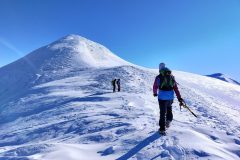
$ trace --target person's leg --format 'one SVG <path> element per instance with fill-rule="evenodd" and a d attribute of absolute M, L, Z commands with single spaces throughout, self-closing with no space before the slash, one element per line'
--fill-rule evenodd
<path fill-rule="evenodd" d="M 173 120 L 172 107 L 173 100 L 169 100 L 167 103 L 167 110 L 166 117 L 167 121 L 171 121 L 170 122 Z"/>
<path fill-rule="evenodd" d="M 166 115 L 166 101 L 164 100 L 158 100 L 159 104 L 160 113 L 160 117 L 159 122 L 160 130 L 164 131 L 165 129 Z"/>
<path fill-rule="evenodd" d="M 113 92 L 115 92 L 115 90 L 116 86 L 114 84 L 113 86 Z"/>

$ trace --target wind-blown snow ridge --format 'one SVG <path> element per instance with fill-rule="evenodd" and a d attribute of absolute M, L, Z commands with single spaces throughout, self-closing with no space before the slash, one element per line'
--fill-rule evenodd
<path fill-rule="evenodd" d="M 204 76 L 178 71 L 173 71 L 181 93 L 187 104 L 198 116 L 198 118 L 193 117 L 185 108 L 180 111 L 176 99 L 173 105 L 174 120 L 167 132 L 167 137 L 162 137 L 157 133 L 158 127 L 159 111 L 157 99 L 152 96 L 152 84 L 156 75 L 158 74 L 158 70 L 147 69 L 133 65 L 115 56 L 101 45 L 76 35 L 70 35 L 37 50 L 17 61 L 0 69 L 0 160 L 24 159 L 37 160 L 76 160 L 83 159 L 92 160 L 107 159 L 111 160 L 115 159 L 122 160 L 129 159 L 136 160 L 140 159 L 165 160 L 214 159 L 237 160 L 240 156 L 240 125 L 239 121 L 240 109 L 240 86 L 228 83 Z M 122 86 L 121 92 L 112 93 L 111 79 L 120 77 Z"/>
<path fill-rule="evenodd" d="M 221 73 L 214 73 L 216 74 L 206 75 L 206 76 L 214 78 L 227 82 L 234 84 L 240 85 L 240 83 L 233 79 L 228 76 L 225 75 Z"/>

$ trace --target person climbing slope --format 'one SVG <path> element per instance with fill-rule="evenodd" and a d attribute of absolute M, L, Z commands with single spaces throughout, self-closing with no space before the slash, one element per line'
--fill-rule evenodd
<path fill-rule="evenodd" d="M 159 126 L 160 126 L 159 130 L 160 134 L 164 134 L 165 136 L 165 129 L 169 127 L 171 122 L 173 119 L 172 109 L 172 105 L 174 98 L 174 91 L 181 105 L 183 103 L 183 99 L 181 97 L 180 93 L 178 89 L 177 84 L 174 77 L 171 72 L 171 70 L 166 67 L 164 63 L 160 63 L 159 68 L 159 74 L 160 75 L 156 76 L 153 86 L 153 93 L 154 97 L 158 96 L 158 98 L 160 113 Z"/>

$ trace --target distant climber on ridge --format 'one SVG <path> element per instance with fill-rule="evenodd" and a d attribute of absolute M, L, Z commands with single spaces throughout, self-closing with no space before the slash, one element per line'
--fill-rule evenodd
<path fill-rule="evenodd" d="M 159 126 L 160 126 L 159 130 L 160 134 L 165 134 L 165 130 L 169 127 L 171 122 L 173 119 L 172 109 L 172 105 L 174 98 L 174 91 L 180 103 L 180 106 L 183 102 L 183 98 L 182 100 L 180 93 L 178 89 L 177 84 L 174 77 L 171 73 L 171 70 L 166 67 L 164 63 L 160 63 L 159 66 L 159 74 L 160 75 L 156 76 L 153 86 L 153 93 L 154 97 L 158 96 L 159 107 L 160 111 L 160 115 Z"/>

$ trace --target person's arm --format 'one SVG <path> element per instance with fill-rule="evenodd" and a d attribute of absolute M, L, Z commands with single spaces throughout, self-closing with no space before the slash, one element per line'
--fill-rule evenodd
<path fill-rule="evenodd" d="M 158 84 L 158 77 L 156 77 L 153 85 L 153 95 L 156 96 L 157 96 Z"/>
<path fill-rule="evenodd" d="M 174 78 L 175 84 L 174 82 L 174 87 L 173 88 L 179 102 L 182 103 L 183 101 L 183 100 L 180 93 L 178 89 L 177 83 Z"/>

